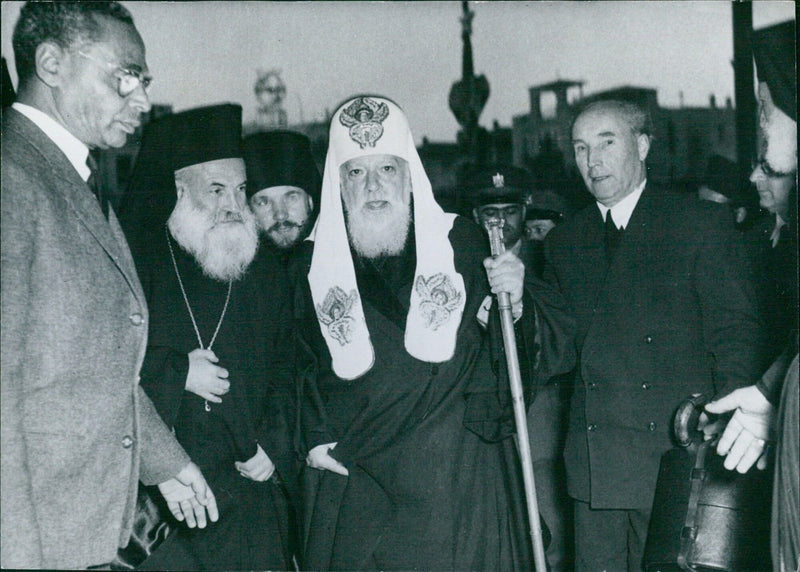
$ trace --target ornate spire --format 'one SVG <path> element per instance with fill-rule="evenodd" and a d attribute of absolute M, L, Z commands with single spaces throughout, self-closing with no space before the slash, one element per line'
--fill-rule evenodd
<path fill-rule="evenodd" d="M 449 97 L 449 106 L 461 126 L 466 129 L 477 126 L 478 119 L 489 97 L 489 84 L 484 75 L 476 76 L 474 72 L 472 48 L 471 44 L 472 20 L 475 14 L 468 8 L 468 2 L 464 1 L 462 5 L 462 15 L 461 19 L 463 48 L 462 55 L 462 78 L 452 85 Z"/>

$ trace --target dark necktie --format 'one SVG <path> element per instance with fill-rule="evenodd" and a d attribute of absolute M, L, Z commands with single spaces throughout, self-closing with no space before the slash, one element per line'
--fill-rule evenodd
<path fill-rule="evenodd" d="M 91 151 L 86 159 L 86 163 L 90 170 L 90 175 L 87 181 L 87 185 L 96 197 L 100 205 L 102 211 L 106 219 L 108 219 L 108 203 L 102 191 L 102 186 L 100 181 L 97 161 Z"/>
<path fill-rule="evenodd" d="M 609 263 L 612 261 L 618 246 L 624 230 L 617 227 L 613 220 L 610 209 L 606 212 L 605 225 L 605 241 L 606 253 Z"/>

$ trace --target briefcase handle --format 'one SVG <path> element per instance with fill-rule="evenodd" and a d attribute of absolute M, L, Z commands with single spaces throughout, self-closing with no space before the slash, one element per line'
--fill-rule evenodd
<path fill-rule="evenodd" d="M 688 447 L 693 444 L 698 444 L 703 442 L 703 432 L 698 429 L 700 415 L 702 414 L 704 405 L 709 402 L 711 396 L 707 393 L 694 393 L 680 403 L 676 411 L 673 423 L 673 431 L 675 439 L 678 445 L 682 447 Z"/>

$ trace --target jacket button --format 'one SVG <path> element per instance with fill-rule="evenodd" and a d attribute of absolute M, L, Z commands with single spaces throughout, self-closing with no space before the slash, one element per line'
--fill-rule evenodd
<path fill-rule="evenodd" d="M 650 388 L 651 386 L 652 385 L 646 382 L 644 384 L 643 382 L 641 386 L 643 390 L 651 389 Z"/>
<path fill-rule="evenodd" d="M 652 342 L 652 338 L 650 335 L 646 335 L 644 339 L 645 343 L 647 344 L 651 344 Z"/>
<path fill-rule="evenodd" d="M 125 435 L 122 440 L 122 444 L 123 448 L 128 449 L 132 447 L 133 443 L 133 439 L 131 436 Z"/>
<path fill-rule="evenodd" d="M 658 425 L 654 422 L 650 422 L 648 425 L 648 429 L 652 432 L 656 430 L 657 426 Z"/>
<path fill-rule="evenodd" d="M 129 318 L 132 324 L 138 326 L 143 324 L 144 320 L 143 316 L 139 313 L 134 313 L 129 316 Z"/>
<path fill-rule="evenodd" d="M 588 382 L 588 387 L 591 391 L 592 390 L 596 389 L 597 385 L 597 383 L 595 382 L 590 382 L 589 384 Z"/>
<path fill-rule="evenodd" d="M 595 424 L 590 424 L 586 427 L 589 432 L 593 432 L 596 431 L 597 427 L 597 425 Z"/>

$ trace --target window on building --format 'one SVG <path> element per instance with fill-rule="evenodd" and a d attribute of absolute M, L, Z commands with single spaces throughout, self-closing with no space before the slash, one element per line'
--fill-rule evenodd
<path fill-rule="evenodd" d="M 551 119 L 556 116 L 557 104 L 556 93 L 547 91 L 540 94 L 540 111 L 542 119 Z"/>

